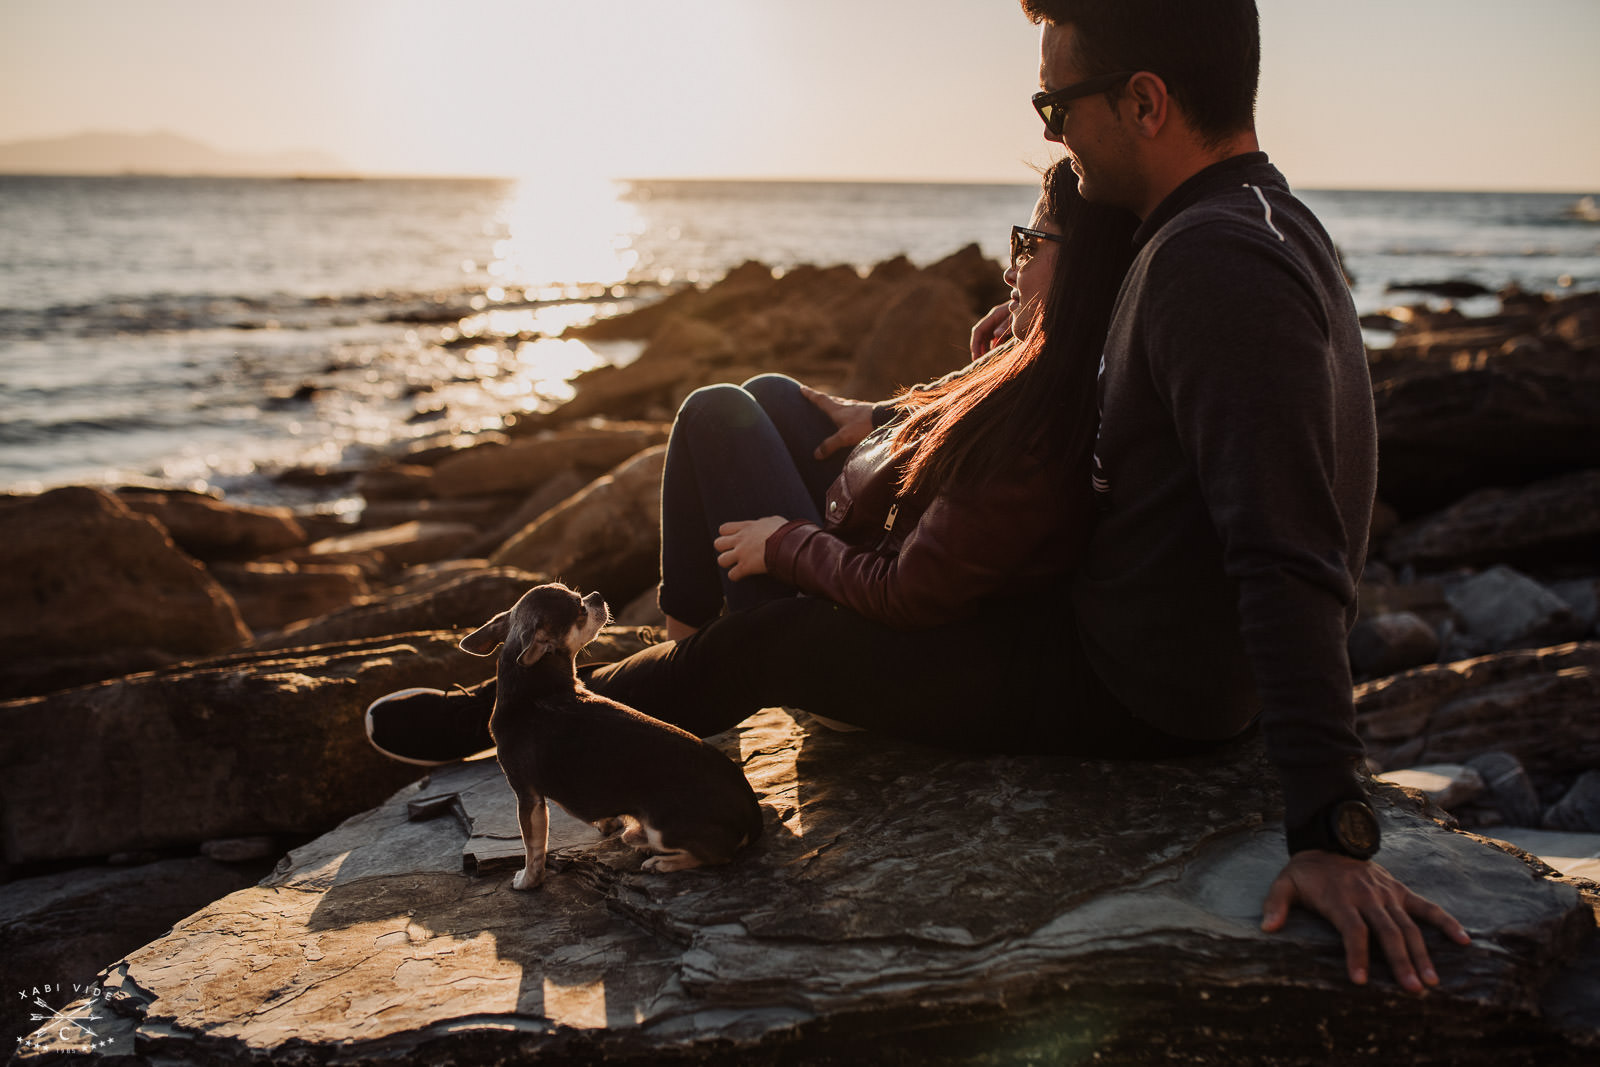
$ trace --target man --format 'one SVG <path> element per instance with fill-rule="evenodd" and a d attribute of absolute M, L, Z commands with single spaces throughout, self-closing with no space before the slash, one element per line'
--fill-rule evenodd
<path fill-rule="evenodd" d="M 1089 663 L 1120 703 L 1153 725 L 1184 736 L 1213 736 L 1256 711 L 1284 788 L 1290 861 L 1267 895 L 1262 928 L 1280 930 L 1294 901 L 1318 911 L 1340 929 L 1353 982 L 1367 981 L 1369 935 L 1376 935 L 1400 984 L 1414 993 L 1438 981 L 1414 918 L 1435 923 L 1460 944 L 1469 938 L 1454 918 L 1409 891 L 1374 861 L 1376 827 L 1354 771 L 1362 746 L 1355 735 L 1346 646 L 1375 488 L 1375 429 L 1366 359 L 1355 314 L 1331 241 L 1259 149 L 1252 119 L 1260 56 L 1254 0 L 1021 0 L 1029 20 L 1041 24 L 1041 90 L 1034 98 L 1050 139 L 1064 144 L 1085 199 L 1127 207 L 1143 220 L 1102 363 L 1095 485 L 1103 513 L 1073 597 Z"/>
<path fill-rule="evenodd" d="M 586 675 L 593 689 L 703 736 L 729 728 L 763 706 L 793 705 L 871 730 L 958 749 L 1149 758 L 1206 749 L 1241 734 L 1259 717 L 1284 782 L 1291 860 L 1267 898 L 1263 926 L 1278 930 L 1296 899 L 1328 916 L 1343 933 L 1352 980 L 1366 981 L 1369 931 L 1376 934 L 1400 983 L 1414 992 L 1437 981 L 1413 915 L 1435 922 L 1464 944 L 1461 926 L 1365 858 L 1376 846 L 1376 824 L 1362 798 L 1344 647 L 1374 488 L 1374 428 L 1364 351 L 1329 240 L 1258 151 L 1251 127 L 1258 50 L 1254 6 L 1247 0 L 1103 0 L 1023 5 L 1044 24 L 1041 115 L 1070 154 L 1084 194 L 1129 208 L 1146 220 L 1105 356 L 1097 485 L 1104 515 L 1073 588 L 1040 592 L 963 623 L 897 632 L 816 597 L 790 597 L 718 619 L 682 642 L 665 642 Z M 390 695 L 368 709 L 367 732 L 380 751 L 415 762 L 443 762 L 487 747 L 492 685 L 449 695 L 431 689 Z M 857 441 L 871 420 L 870 407 L 819 397 L 819 453 Z"/>

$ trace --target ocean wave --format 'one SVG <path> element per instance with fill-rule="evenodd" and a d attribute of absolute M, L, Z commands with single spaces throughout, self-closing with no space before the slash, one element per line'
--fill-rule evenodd
<path fill-rule="evenodd" d="M 660 289 L 659 285 L 620 285 L 571 287 L 529 295 L 506 294 L 492 288 L 466 287 L 450 291 L 361 293 L 307 297 L 290 294 L 205 294 L 160 292 L 137 296 L 115 296 L 99 302 L 55 305 L 39 308 L 0 308 L 0 337 L 34 340 L 65 336 L 83 338 L 206 331 L 305 330 L 379 324 L 414 326 L 453 324 L 488 311 L 515 311 L 636 299 Z"/>
<path fill-rule="evenodd" d="M 99 417 L 80 417 L 54 418 L 21 414 L 11 414 L 0 421 L 0 445 L 35 446 L 47 451 L 55 440 L 78 439 L 95 435 L 119 435 L 142 432 L 183 429 L 187 424 L 174 413 L 167 417 L 135 414 Z"/>

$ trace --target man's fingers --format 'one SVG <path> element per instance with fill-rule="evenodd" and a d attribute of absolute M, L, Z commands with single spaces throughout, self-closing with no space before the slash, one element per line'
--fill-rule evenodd
<path fill-rule="evenodd" d="M 847 441 L 847 431 L 840 430 L 822 441 L 814 452 L 815 459 L 824 460 L 841 448 L 854 443 Z"/>
<path fill-rule="evenodd" d="M 747 572 L 747 568 L 744 567 L 735 549 L 729 549 L 721 552 L 717 557 L 717 564 L 728 571 L 729 578 L 736 581 L 743 578 Z"/>
<path fill-rule="evenodd" d="M 1401 906 L 1396 906 L 1391 909 L 1390 916 L 1402 935 L 1409 960 L 1424 984 L 1431 986 L 1437 985 L 1439 980 L 1430 958 L 1421 930 Z"/>
<path fill-rule="evenodd" d="M 1275 932 L 1281 929 L 1285 923 L 1296 893 L 1294 882 L 1287 874 L 1280 874 L 1274 881 L 1264 902 L 1261 928 L 1267 932 Z"/>
<path fill-rule="evenodd" d="M 1463 926 L 1443 908 L 1418 894 L 1408 891 L 1404 909 L 1417 919 L 1427 922 L 1441 930 L 1456 943 L 1463 945 L 1470 944 L 1471 937 Z"/>
<path fill-rule="evenodd" d="M 1360 985 L 1366 984 L 1370 970 L 1369 945 L 1369 931 L 1366 923 L 1354 909 L 1341 909 L 1338 914 L 1327 916 L 1339 932 L 1343 942 L 1349 978 L 1354 983 Z"/>
<path fill-rule="evenodd" d="M 800 394 L 815 406 L 831 416 L 838 410 L 845 406 L 837 397 L 819 391 L 805 385 L 800 385 Z"/>
<path fill-rule="evenodd" d="M 1403 988 L 1412 993 L 1423 992 L 1423 984 L 1417 973 L 1408 939 L 1390 913 L 1380 906 L 1368 916 L 1372 933 L 1377 939 L 1396 979 Z M 1414 926 L 1407 917 L 1406 923 Z"/>

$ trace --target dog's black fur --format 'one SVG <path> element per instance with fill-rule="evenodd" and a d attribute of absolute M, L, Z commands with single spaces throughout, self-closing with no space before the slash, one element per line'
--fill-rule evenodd
<path fill-rule="evenodd" d="M 625 825 L 622 841 L 657 853 L 643 865 L 658 872 L 725 862 L 761 833 L 762 817 L 755 795 L 740 769 L 714 748 L 689 733 L 589 691 L 576 677 L 575 656 L 609 620 L 609 610 L 597 592 L 583 598 L 562 584 L 546 584 L 528 591 L 516 604 L 460 641 L 463 650 L 487 657 L 499 645 L 496 698 L 490 724 L 500 764 L 518 800 L 519 818 L 526 851 L 526 866 L 512 881 L 516 889 L 534 889 L 543 879 L 548 833 L 547 797 L 578 818 L 610 833 L 619 820 Z"/>

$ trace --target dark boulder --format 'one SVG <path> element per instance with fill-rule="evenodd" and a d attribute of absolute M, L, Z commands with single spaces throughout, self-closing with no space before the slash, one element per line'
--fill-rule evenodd
<path fill-rule="evenodd" d="M 308 649 L 245 653 L 0 705 L 0 828 L 7 863 L 103 856 L 115 852 L 197 845 L 206 840 L 262 834 L 319 832 L 387 795 L 415 771 L 379 755 L 365 739 L 362 721 L 366 703 L 391 690 L 481 677 L 481 661 L 455 649 L 456 635 L 423 633 Z"/>
<path fill-rule="evenodd" d="M 1514 486 L 1600 466 L 1600 376 L 1586 379 L 1504 370 L 1471 370 L 1377 383 L 1374 391 L 1380 442 L 1379 495 L 1407 518 L 1448 505 L 1478 488 Z"/>
<path fill-rule="evenodd" d="M 1427 763 L 1462 763 L 1486 752 L 1501 751 L 1516 756 L 1537 781 L 1552 780 L 1600 765 L 1600 717 L 1593 712 L 1600 704 L 1600 642 L 1586 642 L 1545 648 L 1503 652 L 1459 662 L 1421 667 L 1355 687 L 1356 724 L 1371 757 L 1385 768 L 1400 768 Z"/>
<path fill-rule="evenodd" d="M 191 557 L 180 549 L 157 520 L 137 513 L 109 493 L 87 488 L 64 488 L 32 498 L 20 497 L 0 501 L 0 602 L 7 606 L 0 620 L 0 641 L 6 649 L 6 666 L 0 670 L 0 697 L 35 693 L 239 647 L 249 640 L 249 633 L 231 596 Z"/>
<path fill-rule="evenodd" d="M 1479 283 L 1462 279 L 1449 279 L 1447 280 L 1425 280 L 1402 282 L 1392 282 L 1386 285 L 1385 292 L 1421 292 L 1450 299 L 1461 299 L 1491 295 L 1494 291 Z"/>
<path fill-rule="evenodd" d="M 123 488 L 117 491 L 117 497 L 133 511 L 153 517 L 168 531 L 176 544 L 191 556 L 204 562 L 250 560 L 305 544 L 309 539 L 303 527 L 288 509 L 232 505 L 207 494 Z"/>
<path fill-rule="evenodd" d="M 1544 565 L 1600 560 L 1600 469 L 1591 469 L 1514 488 L 1487 488 L 1473 492 L 1444 509 L 1397 528 L 1383 544 L 1382 555 L 1392 564 L 1434 569 L 1495 563 Z"/>
<path fill-rule="evenodd" d="M 262 649 L 301 648 L 361 640 L 418 631 L 472 629 L 512 604 L 521 593 L 546 579 L 514 568 L 478 566 L 416 581 L 405 581 L 319 618 L 309 619 L 262 638 L 255 647 Z"/>
<path fill-rule="evenodd" d="M 968 343 L 973 320 L 962 291 L 949 281 L 924 279 L 902 290 L 882 311 L 869 334 L 862 338 L 856 349 L 854 373 L 846 388 L 849 396 L 866 399 L 883 399 L 906 387 L 937 378 L 965 364 L 970 358 Z"/>

